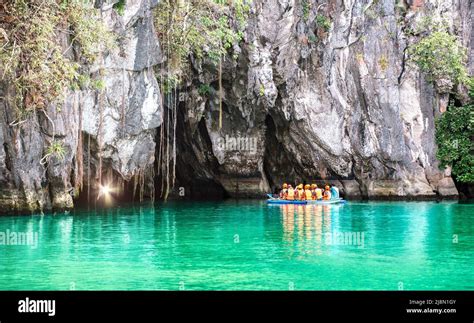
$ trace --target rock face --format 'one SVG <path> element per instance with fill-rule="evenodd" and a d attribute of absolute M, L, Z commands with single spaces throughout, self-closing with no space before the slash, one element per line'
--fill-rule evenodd
<path fill-rule="evenodd" d="M 305 1 L 269 0 L 254 2 L 245 41 L 236 51 L 241 53 L 237 63 L 228 62 L 224 70 L 224 119 L 222 129 L 218 129 L 216 95 L 210 98 L 200 97 L 193 88 L 182 89 L 190 94 L 182 107 L 188 112 L 187 121 L 189 125 L 197 124 L 203 117 L 219 170 L 209 178 L 221 184 L 231 196 L 254 196 L 274 189 L 283 182 L 315 181 L 319 183 L 332 182 L 341 186 L 346 196 L 371 198 L 457 196 L 458 192 L 448 171 L 439 170 L 434 135 L 434 120 L 446 107 L 448 96 L 439 85 L 436 89 L 407 59 L 406 47 L 416 39 L 407 33 L 408 28 L 415 28 L 428 16 L 444 17 L 451 25 L 449 29 L 459 35 L 464 44 L 469 47 L 472 33 L 471 13 L 473 9 L 469 1 L 418 1 L 414 7 L 402 1 L 385 0 L 377 1 Z M 194 72 L 201 83 L 209 83 L 217 89 L 216 70 L 204 70 L 197 67 Z M 233 140 L 254 140 L 256 149 L 222 145 Z M 192 161 L 188 167 L 197 168 L 206 166 Z M 324 18 L 331 24 L 327 30 L 320 23 Z M 191 125 L 187 131 L 199 134 Z M 204 155 L 207 151 L 196 153 Z"/>
<path fill-rule="evenodd" d="M 430 0 L 412 2 L 389 0 L 370 1 L 354 0 L 305 1 L 289 0 L 254 0 L 244 41 L 232 50 L 238 57 L 235 62 L 228 58 L 223 65 L 223 128 L 218 125 L 219 112 L 217 68 L 205 62 L 193 61 L 192 82 L 180 88 L 176 141 L 177 150 L 175 196 L 181 188 L 186 197 L 260 197 L 285 181 L 293 182 L 308 181 L 337 183 L 348 197 L 384 198 L 447 197 L 457 196 L 458 192 L 448 170 L 439 170 L 434 135 L 434 119 L 444 110 L 449 99 L 441 84 L 431 85 L 407 58 L 406 47 L 417 38 L 406 33 L 433 13 L 447 19 L 451 29 L 470 50 L 469 69 L 473 69 L 474 59 L 470 42 L 474 37 L 474 6 L 467 0 L 438 1 Z M 152 19 L 152 8 L 158 4 L 156 0 L 127 0 L 124 15 L 120 16 L 112 7 L 117 1 L 97 1 L 107 25 L 119 35 L 119 47 L 110 53 L 104 53 L 91 70 L 105 81 L 105 91 L 68 91 L 61 110 L 51 104 L 46 113 L 38 112 L 28 116 L 28 126 L 14 119 L 12 109 L 4 100 L 0 101 L 0 211 L 58 209 L 71 208 L 82 186 L 81 198 L 97 190 L 100 183 L 128 187 L 120 194 L 131 195 L 131 186 L 142 185 L 146 194 L 151 195 L 158 177 L 153 172 L 161 126 L 172 107 L 162 106 L 163 98 L 152 68 L 163 60 Z M 52 157 L 44 167 L 39 163 L 53 137 L 63 142 L 67 154 L 63 161 Z M 211 85 L 211 94 L 200 95 L 198 89 L 201 84 Z M 11 90 L 8 84 L 0 84 L 0 98 Z"/>
<path fill-rule="evenodd" d="M 97 146 L 92 148 L 91 163 L 96 174 L 95 183 L 90 182 L 90 186 L 96 186 L 97 182 L 99 158 L 102 157 L 102 169 L 108 171 L 112 170 L 115 175 L 102 182 L 114 181 L 114 177 L 129 181 L 135 176 L 147 171 L 153 167 L 155 150 L 155 136 L 156 130 L 162 123 L 161 93 L 153 69 L 162 59 L 158 40 L 153 24 L 152 8 L 157 5 L 157 1 L 144 0 L 128 1 L 123 16 L 118 15 L 112 8 L 112 3 L 102 6 L 104 19 L 108 25 L 118 35 L 120 47 L 103 57 L 103 61 L 98 63 L 94 66 L 105 82 L 105 90 L 98 94 L 94 92 L 82 93 L 82 128 L 84 141 L 88 141 L 90 136 Z M 88 143 L 84 146 L 88 150 Z"/>
<path fill-rule="evenodd" d="M 100 184 L 117 184 L 117 178 L 128 182 L 134 177 L 142 177 L 153 168 L 155 149 L 155 133 L 162 121 L 162 111 L 160 90 L 152 68 L 161 61 L 160 47 L 153 24 L 152 9 L 158 1 L 146 0 L 128 0 L 125 13 L 121 17 L 112 7 L 117 1 L 100 1 L 103 19 L 109 28 L 117 34 L 119 46 L 110 53 L 104 53 L 91 69 L 92 73 L 105 82 L 105 90 L 69 91 L 60 110 L 52 104 L 45 113 L 37 112 L 28 116 L 28 121 L 22 124 L 13 119 L 14 113 L 6 101 L 0 101 L 0 211 L 32 211 L 69 208 L 73 206 L 73 197 L 84 196 L 90 189 L 79 192 L 80 187 L 89 187 L 95 192 Z M 39 164 L 54 134 L 55 139 L 61 141 L 65 149 L 64 161 L 53 156 L 46 165 Z M 4 83 L 0 88 L 2 98 L 10 88 Z"/>

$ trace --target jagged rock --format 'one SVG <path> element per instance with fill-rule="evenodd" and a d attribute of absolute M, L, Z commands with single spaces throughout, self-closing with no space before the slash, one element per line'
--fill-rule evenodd
<path fill-rule="evenodd" d="M 393 0 L 312 2 L 308 16 L 304 17 L 300 2 L 293 0 L 256 0 L 252 2 L 251 14 L 243 43 L 233 48 L 238 60 L 225 59 L 223 69 L 223 125 L 219 128 L 219 106 L 217 91 L 217 67 L 192 57 L 191 81 L 181 87 L 177 126 L 177 151 L 175 197 L 178 188 L 187 193 L 184 197 L 257 197 L 277 188 L 282 182 L 316 182 L 319 186 L 332 182 L 341 188 L 341 193 L 351 198 L 379 198 L 456 197 L 458 193 L 450 173 L 438 168 L 433 121 L 445 108 L 449 98 L 444 92 L 453 87 L 449 82 L 430 83 L 408 59 L 406 49 L 415 39 L 405 31 L 435 11 L 450 21 L 450 27 L 470 49 L 469 69 L 473 71 L 474 7 L 468 0 L 458 1 L 456 6 L 432 0 L 417 2 L 416 7 L 398 8 Z M 95 1 L 102 9 L 102 16 L 106 24 L 119 35 L 119 48 L 105 54 L 92 68 L 94 75 L 101 74 L 106 86 L 104 91 L 69 91 L 60 111 L 53 104 L 43 113 L 39 111 L 28 116 L 28 126 L 14 125 L 13 112 L 5 101 L 0 101 L 0 211 L 71 208 L 81 183 L 96 189 L 99 175 L 107 180 L 133 182 L 136 177 L 148 173 L 146 188 L 153 188 L 153 166 L 157 149 L 157 132 L 169 110 L 162 106 L 162 96 L 152 67 L 164 60 L 153 25 L 151 9 L 159 2 L 155 0 L 127 0 L 124 15 L 120 16 L 112 7 L 116 0 Z M 39 163 L 53 135 L 63 142 L 66 153 L 64 160 L 50 158 L 46 169 Z M 319 14 L 330 20 L 328 31 L 314 20 Z M 211 92 L 201 96 L 195 84 L 210 84 Z M 11 90 L 7 84 L 0 84 L 0 99 Z"/>
<path fill-rule="evenodd" d="M 346 194 L 352 197 L 434 197 L 438 195 L 456 195 L 455 183 L 439 169 L 434 138 L 434 121 L 446 99 L 438 81 L 436 89 L 407 59 L 406 48 L 413 40 L 403 31 L 410 23 L 414 24 L 440 5 L 434 1 L 426 1 L 414 11 L 410 9 L 403 18 L 392 0 L 373 2 L 370 7 L 361 1 L 333 2 L 325 6 L 313 5 L 308 21 L 321 14 L 332 20 L 329 32 L 315 32 L 323 37 L 313 44 L 303 40 L 314 34 L 314 24 L 303 21 L 302 7 L 295 1 L 270 0 L 254 2 L 245 40 L 236 70 L 231 68 L 223 77 L 226 84 L 224 96 L 224 121 L 222 129 L 216 129 L 216 104 L 212 98 L 207 101 L 205 114 L 208 135 L 212 143 L 212 150 L 219 163 L 219 173 L 214 177 L 231 196 L 260 195 L 286 181 L 297 182 L 316 179 L 339 180 Z M 245 150 L 219 149 L 219 142 L 233 136 L 244 138 L 252 137 L 258 140 L 258 150 L 254 155 Z M 465 24 L 462 32 L 466 38 L 470 30 L 470 18 L 461 14 L 456 7 L 445 6 L 440 12 L 456 26 Z M 202 98 L 186 101 L 186 109 L 193 111 L 202 110 Z M 199 113 L 188 121 L 196 125 L 203 114 Z M 196 79 L 203 79 L 202 70 L 196 70 Z M 201 165 L 191 164 L 187 167 L 195 168 Z M 444 82 L 443 88 L 453 86 Z"/>
<path fill-rule="evenodd" d="M 92 73 L 99 74 L 106 85 L 102 93 L 95 91 L 69 91 L 60 110 L 53 104 L 48 107 L 45 114 L 40 111 L 31 114 L 25 124 L 11 126 L 14 113 L 5 100 L 0 102 L 0 144 L 0 211 L 37 211 L 45 209 L 65 209 L 73 207 L 73 196 L 79 192 L 73 189 L 79 187 L 81 182 L 97 189 L 99 172 L 99 154 L 102 158 L 102 173 L 114 175 L 127 181 L 153 167 L 155 148 L 155 133 L 162 121 L 161 93 L 152 68 L 162 60 L 158 39 L 153 24 L 152 8 L 159 2 L 155 0 L 127 0 L 123 17 L 118 15 L 112 7 L 117 1 L 103 1 L 97 4 L 102 6 L 102 16 L 106 25 L 118 35 L 120 45 L 110 53 L 105 53 L 91 68 Z M 65 150 L 65 157 L 62 161 L 53 156 L 44 167 L 39 162 L 46 153 L 46 147 L 52 140 L 53 134 L 57 140 L 61 141 Z M 6 85 L 0 87 L 1 92 L 10 90 Z M 90 158 L 87 150 L 91 141 Z M 91 171 L 83 169 L 90 164 Z"/>

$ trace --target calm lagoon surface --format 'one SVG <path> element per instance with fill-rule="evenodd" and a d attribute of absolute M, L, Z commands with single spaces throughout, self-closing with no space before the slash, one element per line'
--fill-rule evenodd
<path fill-rule="evenodd" d="M 241 200 L 230 200 L 221 202 L 175 202 L 118 206 L 113 208 L 94 210 L 77 210 L 65 213 L 25 216 L 0 216 L 0 290 L 283 290 L 474 290 L 474 205 L 454 202 L 350 202 L 344 205 L 267 205 L 265 201 Z M 32 232 L 29 245 L 17 245 L 23 232 Z"/>

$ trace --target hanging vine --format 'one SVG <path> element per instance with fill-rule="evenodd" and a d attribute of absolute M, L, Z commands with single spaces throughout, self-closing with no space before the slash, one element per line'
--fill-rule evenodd
<path fill-rule="evenodd" d="M 164 122 L 160 128 L 160 138 L 157 162 L 157 173 L 161 179 L 161 196 L 166 200 L 175 184 L 176 174 L 176 132 L 178 113 L 179 86 L 187 81 L 190 68 L 190 56 L 197 60 L 204 60 L 208 61 L 218 68 L 219 88 L 219 127 L 222 127 L 222 63 L 232 46 L 241 41 L 246 24 L 246 20 L 250 9 L 250 1 L 244 0 L 225 1 L 221 0 L 165 0 L 160 2 L 155 11 L 155 23 L 166 58 L 164 62 L 159 68 L 157 75 L 160 84 L 161 92 L 167 98 L 163 100 L 163 106 L 166 106 Z"/>
<path fill-rule="evenodd" d="M 83 85 L 84 74 L 81 74 L 79 62 L 92 63 L 100 52 L 115 46 L 115 38 L 98 19 L 99 11 L 93 7 L 93 1 L 73 0 L 6 0 L 3 4 L 4 13 L 0 18 L 0 27 L 2 31 L 0 38 L 0 66 L 2 66 L 2 79 L 9 81 L 15 88 L 15 96 L 9 102 L 18 108 L 19 118 L 25 115 L 28 111 L 45 108 L 47 104 L 56 101 L 62 97 L 66 88 Z M 70 45 L 65 50 L 57 39 L 63 35 L 68 36 Z M 74 61 L 67 54 L 74 45 L 78 50 L 79 56 Z"/>
<path fill-rule="evenodd" d="M 51 125 L 52 134 L 45 139 L 47 146 L 40 162 L 46 174 L 50 159 L 54 157 L 59 160 L 64 159 L 67 151 L 62 140 L 56 140 L 55 125 L 47 112 L 48 106 L 54 103 L 59 112 L 62 107 L 61 102 L 68 90 L 95 88 L 101 85 L 100 80 L 91 80 L 88 68 L 97 58 L 98 54 L 115 47 L 115 37 L 102 22 L 99 10 L 94 7 L 94 1 L 88 0 L 5 0 L 1 2 L 0 25 L 0 52 L 1 80 L 12 85 L 14 90 L 5 98 L 16 114 L 11 126 L 21 126 L 30 120 L 30 116 L 36 113 L 43 113 Z M 79 130 L 75 162 L 74 188 L 79 191 L 83 186 L 82 134 Z M 77 102 L 74 102 L 74 109 L 77 109 Z M 79 123 L 81 128 L 82 118 Z"/>

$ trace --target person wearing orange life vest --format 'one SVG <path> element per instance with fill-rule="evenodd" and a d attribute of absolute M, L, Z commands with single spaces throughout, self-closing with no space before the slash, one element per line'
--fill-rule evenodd
<path fill-rule="evenodd" d="M 331 198 L 331 194 L 329 185 L 327 185 L 326 184 L 324 193 L 323 198 L 323 200 L 330 200 Z"/>
<path fill-rule="evenodd" d="M 304 188 L 305 188 L 304 193 L 306 201 L 307 200 L 312 200 L 313 198 L 311 188 L 310 190 L 311 186 L 308 184 L 306 184 Z"/>
<path fill-rule="evenodd" d="M 286 200 L 295 200 L 295 195 L 296 193 L 291 184 L 289 184 L 288 187 L 286 196 Z"/>
<path fill-rule="evenodd" d="M 304 190 L 303 188 L 303 184 L 299 184 L 297 187 L 296 198 L 299 200 L 305 200 Z"/>
<path fill-rule="evenodd" d="M 315 190 L 317 187 L 317 185 L 315 184 L 311 184 L 311 188 L 312 198 L 314 200 L 316 200 L 316 194 Z"/>
<path fill-rule="evenodd" d="M 280 199 L 286 199 L 288 188 L 288 186 L 285 182 L 282 187 L 282 189 L 280 193 Z"/>
<path fill-rule="evenodd" d="M 323 196 L 323 193 L 321 188 L 320 188 L 315 184 L 314 183 L 315 187 L 314 192 L 315 196 L 314 200 L 321 200 Z"/>

